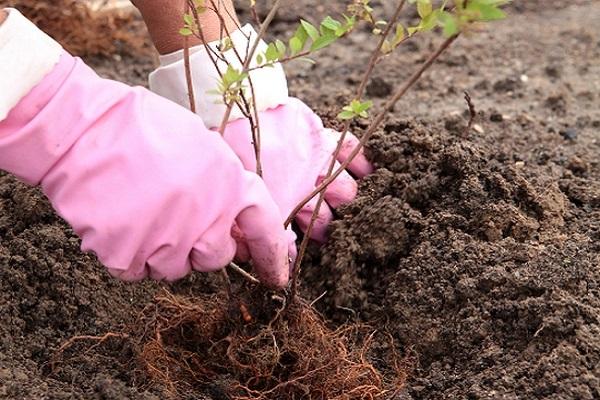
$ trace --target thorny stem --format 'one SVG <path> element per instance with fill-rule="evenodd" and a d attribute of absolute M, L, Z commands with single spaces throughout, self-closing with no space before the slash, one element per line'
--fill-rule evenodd
<path fill-rule="evenodd" d="M 406 0 L 400 0 L 396 9 L 380 39 L 379 43 L 373 52 L 360 84 L 357 90 L 356 99 L 360 100 L 363 95 L 370 77 L 382 54 L 381 50 L 389 34 L 399 18 L 402 10 L 405 4 Z M 302 241 L 300 247 L 298 255 L 294 264 L 292 272 L 291 293 L 292 299 L 296 298 L 297 289 L 301 266 L 310 239 L 310 235 L 313 229 L 324 200 L 325 194 L 325 189 L 319 193 L 319 197 Z M 350 127 L 350 121 L 347 121 L 345 124 L 328 168 L 326 179 L 332 175 L 336 163 L 348 131 Z M 291 214 L 285 224 L 287 227 L 291 222 L 297 212 Z"/>
<path fill-rule="evenodd" d="M 300 203 L 296 207 L 290 215 L 292 219 L 311 199 L 326 189 L 348 166 L 354 159 L 383 121 L 387 114 L 406 93 L 420 78 L 425 71 L 428 70 L 444 51 L 448 49 L 459 36 L 458 34 L 445 40 L 442 44 L 421 66 L 403 85 L 385 105 L 383 110 L 377 115 L 370 125 L 368 130 L 364 133 L 358 144 L 350 154 L 349 156 L 330 177 L 322 181 L 320 185 Z"/>

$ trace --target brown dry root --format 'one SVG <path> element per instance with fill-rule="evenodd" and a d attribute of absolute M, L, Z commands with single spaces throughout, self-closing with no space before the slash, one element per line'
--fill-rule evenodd
<path fill-rule="evenodd" d="M 78 0 L 53 0 L 49 1 L 31 0 L 5 0 L 0 6 L 13 7 L 18 9 L 39 27 L 63 45 L 64 48 L 72 54 L 79 56 L 104 56 L 111 57 L 116 53 L 123 51 L 136 54 L 148 52 L 149 48 L 144 31 L 143 24 L 140 20 L 135 18 L 132 12 L 99 11 L 95 12 L 90 9 L 86 1 Z"/>
<path fill-rule="evenodd" d="M 364 326 L 349 326 L 334 331 L 327 328 L 319 315 L 304 302 L 298 302 L 284 310 L 281 304 L 279 310 L 265 292 L 251 298 L 262 298 L 250 305 L 239 301 L 231 303 L 222 296 L 208 296 L 188 298 L 165 294 L 157 298 L 153 306 L 146 309 L 138 326 L 144 327 L 138 357 L 151 379 L 165 385 L 175 397 L 195 391 L 215 390 L 233 399 L 391 399 L 403 386 L 405 375 L 394 354 L 388 354 L 390 360 L 385 364 L 386 375 L 379 372 L 367 358 L 373 337 Z"/>

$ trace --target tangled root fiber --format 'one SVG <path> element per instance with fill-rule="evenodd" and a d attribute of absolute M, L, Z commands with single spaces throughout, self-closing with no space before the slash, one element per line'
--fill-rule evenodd
<path fill-rule="evenodd" d="M 387 354 L 392 361 L 382 362 L 385 373 L 380 372 L 368 359 L 373 337 L 366 326 L 347 326 L 334 330 L 329 329 L 321 317 L 306 303 L 299 300 L 287 307 L 280 304 L 276 307 L 266 291 L 248 298 L 260 301 L 237 300 L 232 302 L 225 296 L 180 297 L 168 293 L 158 296 L 155 303 L 144 311 L 138 325 L 145 332 L 135 335 L 140 338 L 138 355 L 139 361 L 150 378 L 167 387 L 169 392 L 179 398 L 184 393 L 210 390 L 219 392 L 222 397 L 241 400 L 250 399 L 390 399 L 402 388 L 406 376 L 405 371 L 395 354 Z"/>

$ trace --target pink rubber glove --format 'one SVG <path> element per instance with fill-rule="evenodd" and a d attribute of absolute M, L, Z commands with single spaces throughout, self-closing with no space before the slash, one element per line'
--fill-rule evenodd
<path fill-rule="evenodd" d="M 261 157 L 264 181 L 283 214 L 287 217 L 294 208 L 323 181 L 341 134 L 333 130 L 324 128 L 321 120 L 309 107 L 296 98 L 288 98 L 287 103 L 260 113 L 259 117 L 261 129 Z M 325 193 L 326 204 L 322 205 L 311 235 L 312 239 L 322 242 L 326 241 L 328 224 L 333 220 L 332 208 L 351 202 L 357 195 L 357 181 L 347 172 L 343 172 L 328 188 Z M 256 160 L 252 142 L 250 125 L 248 119 L 239 119 L 229 123 L 225 132 L 225 139 L 249 171 L 256 170 Z M 355 176 L 360 178 L 372 172 L 373 168 L 362 153 L 350 164 L 349 169 Z M 317 202 L 316 197 L 302 209 L 296 218 L 296 222 L 303 232 L 307 229 Z M 358 139 L 348 132 L 336 166 L 336 170 L 358 144 Z"/>
<path fill-rule="evenodd" d="M 63 53 L 58 64 L 8 114 L 7 118 L 0 122 L 0 168 L 11 172 L 30 184 L 40 184 L 59 214 L 67 220 L 82 240 L 82 249 L 94 251 L 102 263 L 118 278 L 136 280 L 149 276 L 156 279 L 174 280 L 185 276 L 192 270 L 211 271 L 224 267 L 232 260 L 238 247 L 249 253 L 260 278 L 268 285 L 282 287 L 288 282 L 288 239 L 282 225 L 283 217 L 259 176 L 245 170 L 239 160 L 219 135 L 205 128 L 200 118 L 181 107 L 147 91 L 100 78 L 80 60 Z M 234 236 L 244 238 L 243 246 L 237 246 Z"/>

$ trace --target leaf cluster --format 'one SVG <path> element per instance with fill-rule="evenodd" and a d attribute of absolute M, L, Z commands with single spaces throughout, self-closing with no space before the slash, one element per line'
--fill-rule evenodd
<path fill-rule="evenodd" d="M 320 50 L 329 46 L 337 40 L 350 32 L 355 26 L 356 22 L 356 18 L 343 15 L 344 21 L 337 20 L 330 16 L 326 16 L 320 24 L 318 28 L 306 20 L 301 20 L 293 36 L 289 39 L 287 44 L 279 39 L 269 44 L 265 52 L 256 56 L 256 61 L 259 66 L 271 66 L 286 59 L 299 58 L 300 54 L 307 54 Z"/>

